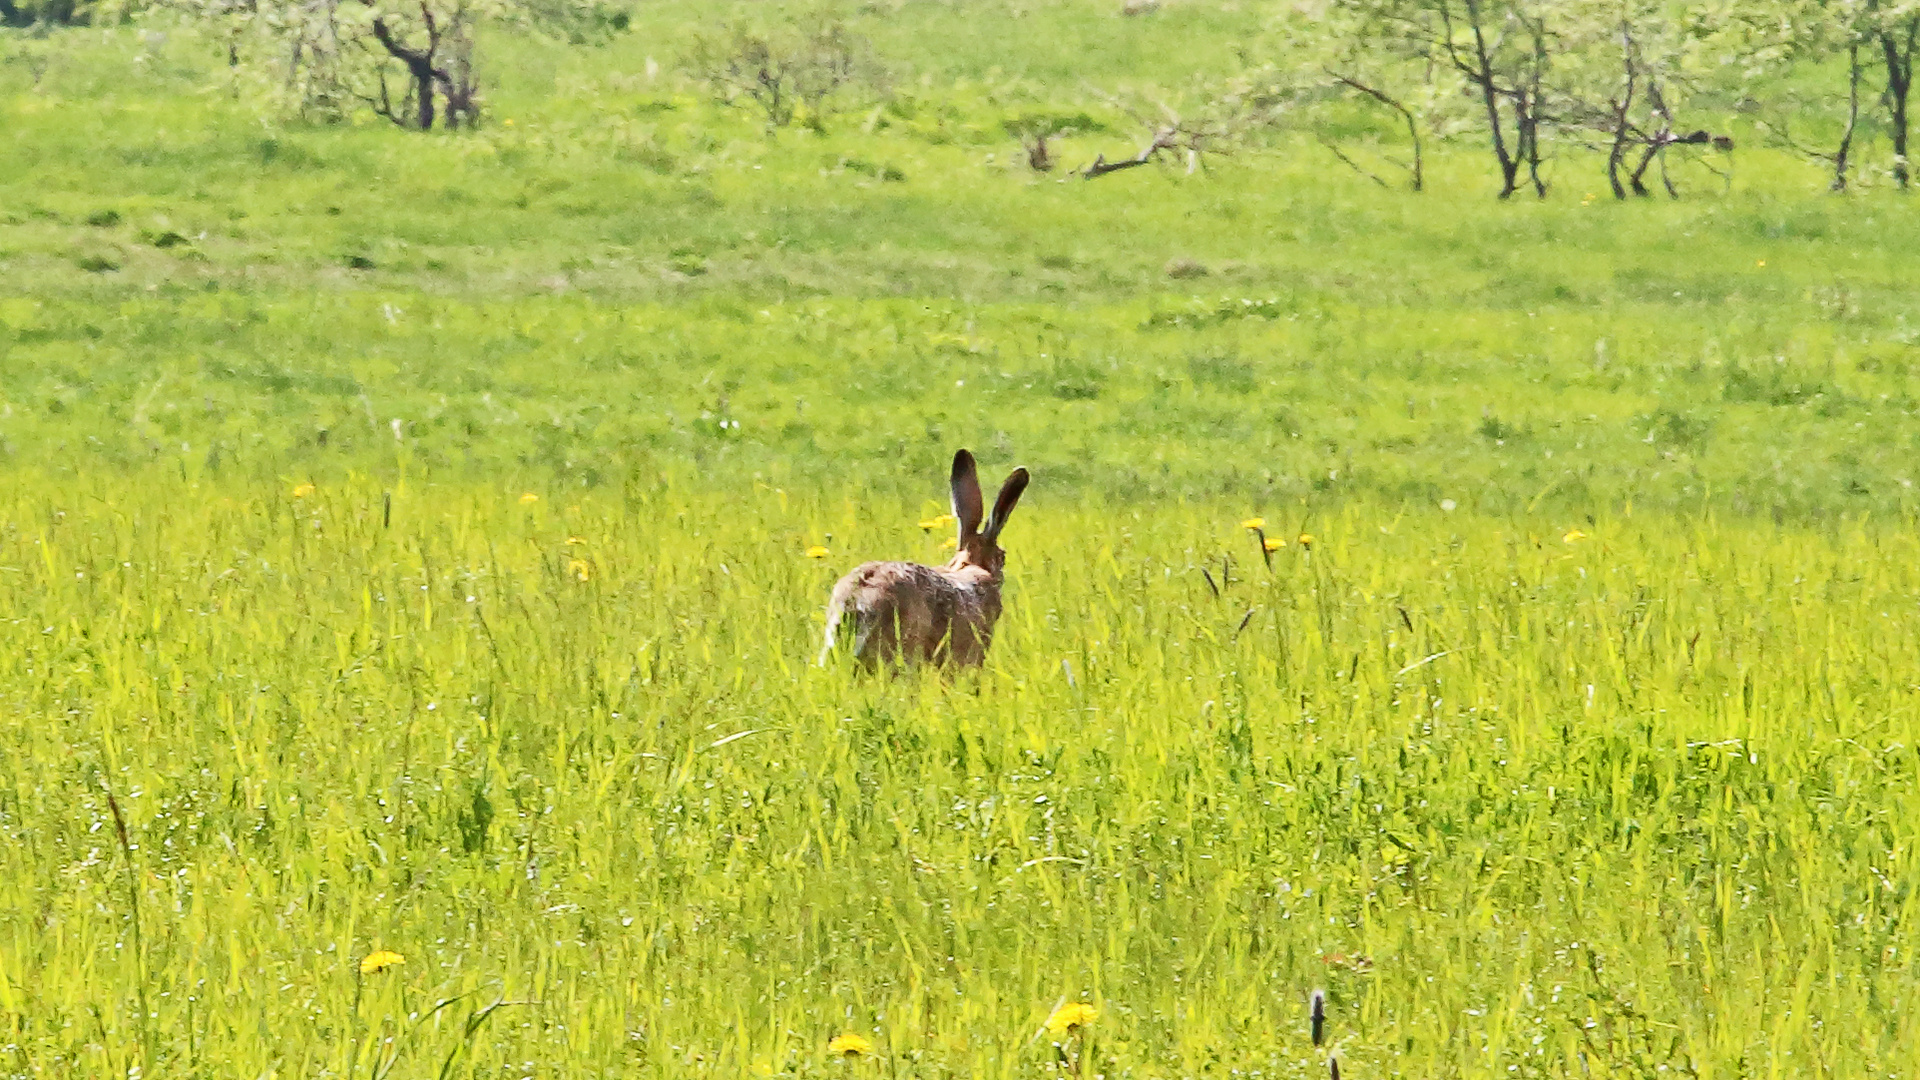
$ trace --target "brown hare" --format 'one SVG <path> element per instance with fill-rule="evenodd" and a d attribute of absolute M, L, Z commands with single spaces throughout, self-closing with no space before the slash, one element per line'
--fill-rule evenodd
<path fill-rule="evenodd" d="M 942 568 L 904 562 L 868 562 L 852 570 L 834 586 L 826 612 L 827 624 L 821 663 L 825 663 L 841 633 L 853 632 L 853 656 L 865 667 L 899 659 L 971 666 L 982 662 L 1000 613 L 1004 555 L 996 540 L 1029 482 L 1027 469 L 1016 468 L 1005 482 L 982 530 L 983 499 L 972 455 L 964 448 L 954 455 L 950 482 L 952 509 L 958 525 L 957 549 L 953 559 Z"/>

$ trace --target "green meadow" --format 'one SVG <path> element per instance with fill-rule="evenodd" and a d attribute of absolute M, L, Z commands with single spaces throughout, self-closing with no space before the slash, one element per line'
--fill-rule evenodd
<path fill-rule="evenodd" d="M 1531 1077 L 1905 1077 L 1915 1073 L 1920 737 L 1918 220 L 1890 188 L 1827 195 L 1820 172 L 1743 131 L 1724 175 L 1683 170 L 1680 199 L 1613 201 L 1594 159 L 1556 157 L 1548 198 L 1497 203 L 1476 143 L 1439 147 L 1424 194 L 1378 187 L 1307 137 L 1281 134 L 1242 154 L 1079 180 L 1067 168 L 1137 150 L 1141 130 L 1085 88 L 1180 87 L 1276 29 L 1256 5 L 1191 1 L 1127 19 L 1108 3 L 874 3 L 851 18 L 893 73 L 886 97 L 774 133 L 684 73 L 691 35 L 761 5 L 651 5 L 605 45 L 489 39 L 484 124 L 436 134 L 265 117 L 227 77 L 218 45 L 164 20 L 0 38 L 0 1074 L 22 1077 L 1322 1077 Z M 1034 484 L 1008 528 L 1007 612 L 982 670 L 865 676 L 815 662 L 831 582 L 870 557 L 942 562 L 945 463 L 968 446 L 989 485 L 1024 464 Z M 1003 122 L 1034 107 L 1090 109 L 1055 173 L 1034 174 Z M 1377 149 L 1393 134 L 1357 112 L 1343 138 Z M 1098 1016 L 1064 1036 L 1045 1021 L 1075 1001 Z M 1326 995 L 1325 1042 L 1308 1036 L 1313 991 Z"/>

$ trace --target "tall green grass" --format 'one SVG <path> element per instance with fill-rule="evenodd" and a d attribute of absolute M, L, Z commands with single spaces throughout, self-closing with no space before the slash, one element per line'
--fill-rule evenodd
<path fill-rule="evenodd" d="M 1339 1054 L 1358 1075 L 1879 1075 L 1911 1067 L 1914 709 L 1911 523 L 1851 521 L 1818 532 L 1702 519 L 1518 520 L 1354 504 L 1308 520 L 1268 507 L 1269 534 L 1312 530 L 1265 559 L 1225 504 L 1117 511 L 1048 496 L 1044 475 L 1013 527 L 1009 612 L 979 674 L 860 679 L 809 664 L 830 579 L 859 556 L 940 557 L 917 501 L 852 503 L 833 490 L 716 492 L 652 483 L 582 496 L 463 486 L 384 489 L 350 479 L 308 491 L 158 481 L 137 492 L 103 477 L 17 482 L 0 514 L 0 683 L 6 690 L 0 1023 L 19 1071 L 317 1075 L 622 1074 L 826 1073 L 829 1036 L 864 1031 L 895 1075 L 1028 1076 L 1053 1054 L 1033 1033 L 1062 997 L 1096 1003 L 1090 1066 L 1106 1075 L 1318 1075 L 1304 1032 L 1306 991 L 1327 988 Z M 404 965 L 362 978 L 354 965 L 377 947 L 402 952 Z M 132 850 L 114 842 L 109 794 L 125 809 Z M 831 559 L 804 556 L 832 533 Z"/>

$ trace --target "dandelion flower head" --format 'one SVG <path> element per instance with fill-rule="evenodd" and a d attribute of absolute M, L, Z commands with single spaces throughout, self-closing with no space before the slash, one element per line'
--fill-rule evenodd
<path fill-rule="evenodd" d="M 1297 543 L 1303 547 L 1310 548 L 1313 544 L 1315 539 L 1312 534 L 1303 532 L 1297 537 Z"/>
<path fill-rule="evenodd" d="M 1276 537 L 1268 537 L 1263 540 L 1262 544 L 1263 550 L 1270 553 L 1280 549 L 1286 544 L 1283 539 Z"/>
<path fill-rule="evenodd" d="M 808 558 L 817 559 L 824 559 L 830 555 L 829 549 L 819 545 L 809 546 L 805 553 Z"/>
<path fill-rule="evenodd" d="M 568 571 L 577 581 L 584 582 L 588 581 L 592 575 L 591 566 L 587 561 L 577 558 L 569 560 Z"/>
<path fill-rule="evenodd" d="M 850 1032 L 836 1036 L 828 1044 L 829 1054 L 851 1058 L 860 1058 L 872 1056 L 874 1048 L 870 1040 L 859 1034 Z"/>
<path fill-rule="evenodd" d="M 362 975 L 379 973 L 405 962 L 405 957 L 397 952 L 383 949 L 373 951 L 361 960 L 359 968 Z"/>
<path fill-rule="evenodd" d="M 1258 530 L 1264 528 L 1265 524 L 1264 518 L 1260 517 L 1250 517 L 1240 522 L 1240 528 L 1248 530 Z"/>
<path fill-rule="evenodd" d="M 931 531 L 945 528 L 953 524 L 956 519 L 952 514 L 943 514 L 932 518 L 921 520 L 917 526 L 924 531 Z"/>
<path fill-rule="evenodd" d="M 302 499 L 310 497 L 314 495 L 316 491 L 316 486 L 310 482 L 306 482 L 298 485 L 292 489 L 291 496 L 295 499 Z"/>
<path fill-rule="evenodd" d="M 1586 538 L 1588 534 L 1576 528 L 1568 530 L 1563 536 L 1563 542 L 1570 545 Z"/>
<path fill-rule="evenodd" d="M 524 505 L 530 505 L 538 502 L 540 497 L 536 493 L 530 492 L 524 492 L 519 497 L 518 501 Z"/>
<path fill-rule="evenodd" d="M 1047 1021 L 1046 1028 L 1049 1034 L 1057 1039 L 1071 1035 L 1090 1025 L 1098 1017 L 1098 1010 L 1083 1001 L 1064 1004 L 1055 1010 Z"/>

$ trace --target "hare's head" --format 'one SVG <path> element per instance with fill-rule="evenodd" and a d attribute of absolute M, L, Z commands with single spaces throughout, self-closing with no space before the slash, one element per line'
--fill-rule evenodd
<path fill-rule="evenodd" d="M 963 448 L 954 457 L 950 481 L 952 506 L 958 529 L 957 550 L 949 568 L 955 570 L 977 568 L 996 580 L 1002 572 L 1005 555 L 997 543 L 997 538 L 1029 482 L 1027 469 L 1017 468 L 1007 478 L 996 500 L 991 516 L 982 523 L 983 499 L 973 456 Z"/>

